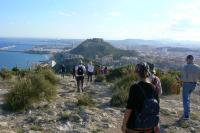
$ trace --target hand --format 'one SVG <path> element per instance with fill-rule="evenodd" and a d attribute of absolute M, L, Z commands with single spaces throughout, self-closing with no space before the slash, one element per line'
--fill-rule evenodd
<path fill-rule="evenodd" d="M 121 129 L 122 131 L 122 133 L 126 133 L 126 129 L 127 129 L 126 125 L 122 125 Z"/>

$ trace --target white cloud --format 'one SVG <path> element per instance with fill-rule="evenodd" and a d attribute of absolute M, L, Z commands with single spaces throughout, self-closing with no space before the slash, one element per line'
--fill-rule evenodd
<path fill-rule="evenodd" d="M 162 15 L 159 13 L 155 13 L 151 15 L 154 17 L 160 17 Z"/>
<path fill-rule="evenodd" d="M 122 16 L 122 13 L 118 11 L 111 11 L 113 12 L 109 12 L 108 15 L 110 16 L 117 17 Z"/>
<path fill-rule="evenodd" d="M 200 13 L 200 1 L 198 0 L 190 0 L 190 2 L 185 3 L 181 3 L 177 5 L 176 5 L 170 10 L 166 16 L 168 20 L 162 25 L 163 27 L 161 32 L 163 33 L 162 36 L 163 37 L 176 39 L 183 40 L 200 40 L 200 18 L 198 17 Z"/>
<path fill-rule="evenodd" d="M 75 12 L 66 12 L 62 11 L 58 11 L 54 13 L 58 14 L 56 15 L 68 17 L 72 16 L 76 14 Z"/>
<path fill-rule="evenodd" d="M 76 12 L 71 12 L 61 11 L 63 10 L 59 11 L 54 11 L 56 10 L 52 11 L 48 11 L 49 14 L 60 16 L 68 17 L 72 16 L 76 14 Z"/>

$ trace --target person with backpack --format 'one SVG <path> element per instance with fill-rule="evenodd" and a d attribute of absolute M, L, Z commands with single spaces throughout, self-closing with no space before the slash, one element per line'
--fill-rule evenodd
<path fill-rule="evenodd" d="M 149 68 L 147 64 L 148 63 L 140 63 L 136 65 L 135 70 L 136 76 L 138 77 L 139 81 L 135 84 L 130 87 L 129 95 L 123 121 L 122 128 L 122 132 L 125 133 L 158 133 L 159 131 L 159 126 L 158 128 L 159 122 L 159 114 L 160 108 L 159 103 L 159 99 L 158 95 L 155 90 L 153 85 L 150 83 L 148 78 L 149 74 Z"/>
<path fill-rule="evenodd" d="M 94 67 L 92 63 L 93 62 L 90 62 L 87 67 L 88 81 L 88 82 L 92 82 L 93 78 L 92 77 L 94 73 Z"/>
<path fill-rule="evenodd" d="M 156 76 L 156 72 L 154 64 L 150 63 L 147 63 L 149 67 L 149 79 L 150 81 L 153 85 L 155 89 L 159 96 L 163 95 L 162 94 L 162 87 L 160 79 Z"/>
<path fill-rule="evenodd" d="M 187 65 L 186 63 L 182 69 L 182 75 L 180 80 L 182 81 L 183 85 L 183 90 L 182 94 L 183 100 L 183 105 L 184 113 L 182 117 L 183 120 L 188 120 L 190 116 L 190 96 L 191 94 L 195 89 L 197 85 L 197 83 L 200 77 L 200 66 L 199 66 L 196 64 L 194 64 L 194 57 L 192 55 L 188 55 L 186 58 Z"/>
<path fill-rule="evenodd" d="M 83 66 L 83 62 L 81 59 L 79 65 L 78 64 L 75 68 L 75 72 L 77 83 L 77 92 L 82 92 L 83 90 L 84 79 L 84 75 L 86 71 L 86 69 L 84 65 Z"/>

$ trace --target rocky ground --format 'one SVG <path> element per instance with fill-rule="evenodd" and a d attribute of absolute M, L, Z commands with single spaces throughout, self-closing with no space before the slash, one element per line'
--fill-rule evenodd
<path fill-rule="evenodd" d="M 2 97 L 7 91 L 8 86 L 1 80 L 0 87 L 0 133 L 21 133 L 25 132 L 30 133 L 120 133 L 120 128 L 123 116 L 124 108 L 115 108 L 111 107 L 109 103 L 112 93 L 110 89 L 110 84 L 106 83 L 90 83 L 85 86 L 86 91 L 91 94 L 95 102 L 93 106 L 88 107 L 78 106 L 77 103 L 77 99 L 80 95 L 76 90 L 75 80 L 68 76 L 61 80 L 58 89 L 59 92 L 57 97 L 53 100 L 49 102 L 45 101 L 39 104 L 40 105 L 35 105 L 32 109 L 22 112 L 15 113 L 11 112 L 7 112 L 2 109 L 3 98 Z M 200 132 L 200 96 L 196 93 L 192 95 L 192 113 L 191 120 L 187 121 L 178 121 L 182 113 L 182 105 L 180 96 L 169 96 L 161 98 L 161 131 L 164 133 L 179 133 Z"/>

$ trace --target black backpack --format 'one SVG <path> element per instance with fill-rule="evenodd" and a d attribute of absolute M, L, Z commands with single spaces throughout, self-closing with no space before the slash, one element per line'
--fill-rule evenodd
<path fill-rule="evenodd" d="M 78 75 L 83 75 L 84 73 L 83 67 L 81 66 L 79 66 L 77 72 Z"/>
<path fill-rule="evenodd" d="M 151 97 L 147 97 L 146 93 L 145 92 L 141 86 L 140 87 L 142 92 L 145 98 L 141 112 L 136 112 L 136 117 L 134 125 L 135 125 L 135 128 L 143 128 L 141 129 L 148 128 L 153 128 L 157 126 L 159 122 L 159 115 L 160 107 L 158 101 L 154 98 L 153 93 Z"/>

